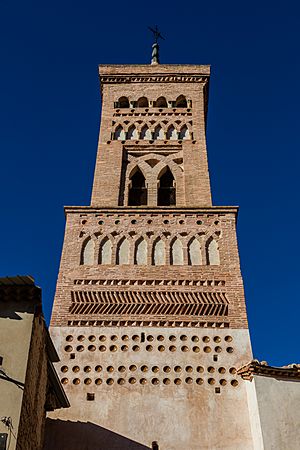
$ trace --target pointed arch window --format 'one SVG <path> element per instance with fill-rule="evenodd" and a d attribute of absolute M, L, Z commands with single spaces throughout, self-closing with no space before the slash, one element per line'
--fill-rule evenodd
<path fill-rule="evenodd" d="M 140 265 L 147 265 L 147 243 L 144 238 L 142 238 L 136 243 L 135 252 L 135 264 Z"/>
<path fill-rule="evenodd" d="M 147 125 L 146 125 L 142 128 L 140 138 L 144 140 L 152 140 L 152 134 Z"/>
<path fill-rule="evenodd" d="M 163 140 L 165 139 L 164 132 L 161 126 L 159 125 L 157 125 L 154 131 L 153 139 L 156 140 Z"/>
<path fill-rule="evenodd" d="M 99 263 L 103 265 L 111 264 L 112 256 L 112 245 L 111 241 L 107 238 L 101 243 L 99 255 Z"/>
<path fill-rule="evenodd" d="M 128 197 L 128 206 L 136 206 L 147 205 L 147 190 L 146 185 L 145 178 L 143 174 L 139 168 L 136 169 L 136 170 L 130 178 L 129 190 Z"/>
<path fill-rule="evenodd" d="M 171 247 L 171 259 L 170 261 L 171 265 L 183 265 L 183 249 L 181 241 L 177 238 L 176 238 Z"/>
<path fill-rule="evenodd" d="M 115 133 L 115 140 L 126 140 L 126 134 L 122 126 L 120 125 L 116 128 Z"/>
<path fill-rule="evenodd" d="M 166 258 L 165 251 L 165 246 L 164 242 L 160 239 L 159 239 L 155 242 L 154 246 L 153 255 L 153 265 L 165 265 L 165 256 Z"/>
<path fill-rule="evenodd" d="M 172 125 L 168 128 L 167 135 L 167 139 L 170 140 L 178 140 L 178 133 L 174 126 Z"/>
<path fill-rule="evenodd" d="M 155 104 L 156 107 L 163 108 L 167 108 L 168 106 L 167 102 L 165 97 L 162 96 L 158 98 Z"/>
<path fill-rule="evenodd" d="M 95 247 L 95 243 L 90 237 L 83 245 L 81 259 L 81 264 L 84 265 L 93 265 L 94 263 Z"/>
<path fill-rule="evenodd" d="M 117 264 L 122 265 L 130 264 L 129 263 L 129 256 L 130 246 L 129 242 L 127 238 L 124 238 L 121 243 L 118 247 L 117 252 Z"/>
<path fill-rule="evenodd" d="M 189 265 L 200 265 L 202 264 L 201 249 L 200 242 L 198 241 L 199 240 L 195 238 L 189 243 L 188 248 L 188 259 Z"/>
<path fill-rule="evenodd" d="M 187 108 L 187 101 L 185 96 L 184 95 L 180 95 L 179 98 L 178 96 L 175 102 L 175 107 L 182 108 Z"/>
<path fill-rule="evenodd" d="M 179 135 L 179 139 L 182 140 L 190 139 L 190 135 L 188 127 L 185 124 L 181 129 Z"/>
<path fill-rule="evenodd" d="M 137 103 L 137 107 L 141 107 L 146 108 L 144 107 L 149 107 L 149 103 L 147 98 L 146 97 L 142 97 L 138 99 Z"/>
<path fill-rule="evenodd" d="M 157 205 L 160 206 L 167 206 L 176 205 L 176 194 L 175 181 L 172 173 L 168 166 L 166 169 L 161 175 L 159 179 L 158 186 Z"/>
<path fill-rule="evenodd" d="M 118 107 L 121 108 L 129 108 L 130 104 L 129 106 L 129 101 L 127 97 L 123 96 L 124 97 L 120 97 L 118 101 Z"/>
<path fill-rule="evenodd" d="M 207 252 L 207 264 L 210 265 L 220 265 L 220 261 L 219 248 L 217 241 L 214 239 L 210 239 L 207 244 L 206 250 Z"/>
<path fill-rule="evenodd" d="M 133 125 L 129 128 L 128 133 L 128 140 L 138 140 L 139 136 L 138 137 L 138 132 L 135 126 Z"/>

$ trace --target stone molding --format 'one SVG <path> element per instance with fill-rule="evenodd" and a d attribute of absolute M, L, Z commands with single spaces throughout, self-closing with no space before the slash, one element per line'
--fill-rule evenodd
<path fill-rule="evenodd" d="M 245 380 L 252 381 L 254 376 L 261 376 L 270 377 L 278 379 L 294 381 L 300 381 L 300 364 L 293 364 L 285 366 L 279 367 L 269 366 L 266 361 L 253 360 L 247 364 L 243 366 L 238 370 L 238 374 Z"/>

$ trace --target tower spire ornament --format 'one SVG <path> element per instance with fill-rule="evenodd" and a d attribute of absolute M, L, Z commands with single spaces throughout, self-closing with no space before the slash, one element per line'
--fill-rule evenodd
<path fill-rule="evenodd" d="M 158 39 L 160 38 L 164 40 L 165 40 L 158 29 L 157 25 L 156 24 L 155 29 L 151 27 L 148 27 L 151 32 L 153 33 L 155 41 L 154 42 L 152 46 L 152 54 L 151 63 L 152 65 L 157 64 L 159 64 L 159 48 Z"/>

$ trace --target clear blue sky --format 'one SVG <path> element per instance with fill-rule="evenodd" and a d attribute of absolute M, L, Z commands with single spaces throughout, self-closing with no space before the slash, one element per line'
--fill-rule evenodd
<path fill-rule="evenodd" d="M 300 311 L 299 286 L 299 147 L 300 64 L 299 60 L 300 28 L 300 7 L 298 2 L 255 1 L 247 2 L 151 1 L 108 2 L 89 0 L 85 2 L 76 0 L 28 1 L 0 0 L 0 78 L 1 214 L 1 275 L 32 274 L 43 290 L 44 312 L 49 320 L 57 275 L 64 229 L 63 205 L 89 205 L 98 133 L 100 105 L 97 65 L 101 63 L 146 63 L 150 62 L 151 38 L 146 26 L 158 24 L 166 38 L 161 47 L 161 63 L 212 64 L 210 89 L 208 131 L 208 152 L 214 205 L 240 205 L 238 228 L 239 245 L 254 356 L 277 365 L 300 361 L 299 348 L 299 315 Z"/>

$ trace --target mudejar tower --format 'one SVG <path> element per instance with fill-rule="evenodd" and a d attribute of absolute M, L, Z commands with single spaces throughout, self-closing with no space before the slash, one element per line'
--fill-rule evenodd
<path fill-rule="evenodd" d="M 206 125 L 210 66 L 152 64 L 148 65 L 100 65 L 102 115 L 91 205 L 66 207 L 66 228 L 59 275 L 51 323 L 51 333 L 62 360 L 56 369 L 72 406 L 51 416 L 59 419 L 60 431 L 54 432 L 53 448 L 92 449 L 147 449 L 156 440 L 160 450 L 237 449 L 254 449 L 255 422 L 249 413 L 249 405 L 255 410 L 254 387 L 237 376 L 237 368 L 252 359 L 236 234 L 237 207 L 212 205 L 206 148 Z"/>

